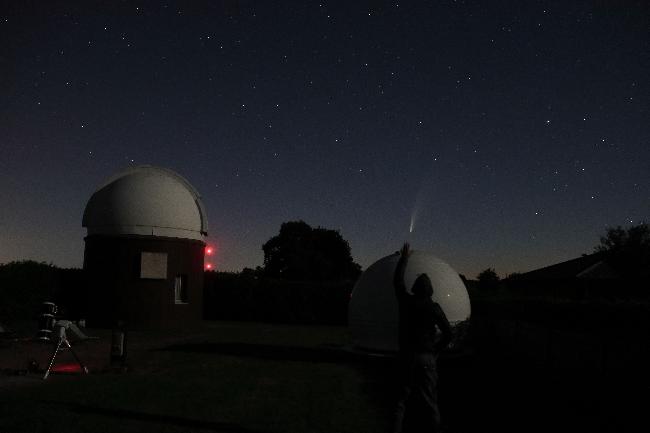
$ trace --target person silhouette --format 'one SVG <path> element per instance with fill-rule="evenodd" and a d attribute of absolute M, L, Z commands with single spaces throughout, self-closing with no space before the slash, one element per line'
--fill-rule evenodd
<path fill-rule="evenodd" d="M 433 288 L 429 277 L 425 274 L 420 274 L 416 279 L 411 289 L 412 295 L 408 293 L 404 279 L 405 271 L 411 251 L 408 243 L 404 243 L 394 275 L 393 283 L 398 304 L 399 318 L 398 339 L 399 345 L 398 368 L 398 389 L 393 428 L 393 433 L 401 433 L 408 399 L 413 394 L 419 396 L 426 408 L 423 414 L 424 420 L 434 432 L 440 431 L 440 415 L 437 398 L 437 384 L 438 378 L 436 364 L 437 357 L 451 342 L 452 334 L 450 325 L 442 308 L 432 300 Z M 441 331 L 441 337 L 437 339 L 437 330 Z"/>

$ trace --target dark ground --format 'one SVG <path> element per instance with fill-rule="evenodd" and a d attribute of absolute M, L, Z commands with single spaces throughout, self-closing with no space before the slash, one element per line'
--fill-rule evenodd
<path fill-rule="evenodd" d="M 393 360 L 386 357 L 366 357 L 347 349 L 347 330 L 342 327 L 309 327 L 226 322 L 207 322 L 203 328 L 174 333 L 142 332 L 129 334 L 130 371 L 122 373 L 108 369 L 110 332 L 103 330 L 90 331 L 100 340 L 79 342 L 75 347 L 92 372 L 89 376 L 58 374 L 43 382 L 36 373 L 18 374 L 32 356 L 46 363 L 48 348 L 25 341 L 6 340 L 0 348 L 0 433 L 11 432 L 140 431 L 294 432 L 347 432 L 380 431 L 389 424 L 392 407 L 392 383 Z M 650 403 L 647 375 L 632 371 L 589 372 L 575 369 L 527 368 L 498 353 L 469 353 L 444 357 L 439 361 L 441 411 L 447 432 L 559 432 L 647 432 L 649 424 L 645 417 Z M 178 399 L 186 400 L 179 408 Z"/>

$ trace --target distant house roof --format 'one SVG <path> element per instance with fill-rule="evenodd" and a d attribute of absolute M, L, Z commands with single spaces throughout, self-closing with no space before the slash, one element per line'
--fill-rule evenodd
<path fill-rule="evenodd" d="M 614 279 L 620 276 L 605 260 L 602 254 L 596 253 L 594 254 L 586 255 L 570 260 L 521 274 L 515 278 L 525 280 L 567 279 Z"/>

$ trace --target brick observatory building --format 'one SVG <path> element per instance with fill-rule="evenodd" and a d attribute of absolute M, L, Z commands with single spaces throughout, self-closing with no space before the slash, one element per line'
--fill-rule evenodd
<path fill-rule="evenodd" d="M 150 166 L 140 166 L 125 170 L 106 181 L 91 197 L 85 209 L 82 226 L 88 229 L 85 239 L 84 266 L 88 287 L 88 323 L 92 326 L 111 326 L 121 319 L 128 328 L 173 328 L 185 326 L 202 319 L 203 282 L 205 243 L 207 232 L 206 214 L 199 194 L 187 180 L 171 170 Z"/>

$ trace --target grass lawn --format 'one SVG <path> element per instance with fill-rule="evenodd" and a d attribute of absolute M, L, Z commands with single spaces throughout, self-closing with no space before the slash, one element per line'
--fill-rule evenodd
<path fill-rule="evenodd" d="M 385 416 L 381 415 L 371 393 L 370 379 L 361 361 L 340 349 L 348 343 L 347 329 L 337 327 L 304 327 L 240 323 L 213 322 L 184 334 L 168 335 L 156 332 L 129 333 L 128 347 L 131 370 L 126 373 L 107 372 L 95 352 L 103 354 L 107 365 L 110 337 L 105 331 L 96 331 L 103 336 L 99 341 L 73 345 L 82 359 L 89 364 L 92 373 L 84 376 L 56 374 L 43 382 L 35 376 L 20 386 L 0 387 L 0 432 L 134 432 L 149 431 L 182 432 L 204 431 L 247 432 L 376 432 L 384 429 Z M 71 361 L 70 353 L 62 353 L 56 360 Z M 47 361 L 41 355 L 41 366 Z"/>
<path fill-rule="evenodd" d="M 90 368 L 91 375 L 55 374 L 43 382 L 35 372 L 20 376 L 0 373 L 0 433 L 49 432 L 204 432 L 332 432 L 385 432 L 390 422 L 392 403 L 392 360 L 364 357 L 345 350 L 350 340 L 345 327 L 293 326 L 230 322 L 205 322 L 202 327 L 180 332 L 131 332 L 128 336 L 129 369 L 125 374 L 107 369 L 110 350 L 110 331 L 88 330 L 100 340 L 72 343 L 75 349 Z M 585 370 L 563 370 L 526 367 L 495 353 L 457 358 L 442 356 L 439 363 L 440 381 L 439 388 L 440 406 L 447 433 L 496 431 L 501 432 L 647 432 L 648 383 L 633 371 L 599 374 Z M 0 347 L 0 368 L 10 371 L 26 366 L 28 359 L 35 358 L 43 367 L 48 357 L 47 348 L 32 342 L 15 341 Z M 59 363 L 70 363 L 72 354 L 64 352 L 57 359 Z"/>

